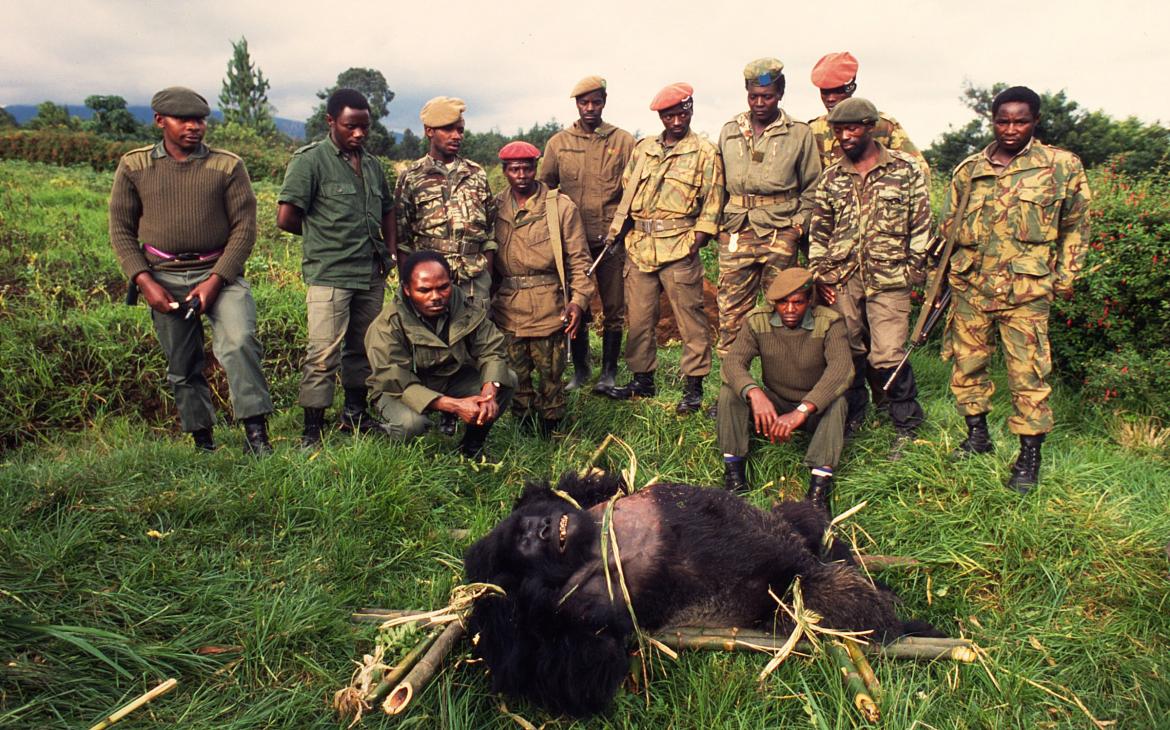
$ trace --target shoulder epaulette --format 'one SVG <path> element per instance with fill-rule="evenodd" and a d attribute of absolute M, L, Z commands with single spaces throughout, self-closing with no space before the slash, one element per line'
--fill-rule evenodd
<path fill-rule="evenodd" d="M 121 159 L 121 163 L 125 165 L 128 170 L 138 171 L 144 169 L 150 165 L 150 154 L 156 145 L 149 145 L 130 150 L 122 155 Z"/>
<path fill-rule="evenodd" d="M 817 338 L 824 338 L 833 323 L 843 319 L 842 315 L 830 308 L 822 305 L 814 308 L 813 313 L 814 323 L 811 336 Z"/>
<path fill-rule="evenodd" d="M 313 149 L 321 144 L 322 140 L 318 140 L 304 145 L 296 149 L 293 153 L 295 155 L 300 154 L 309 150 Z"/>
<path fill-rule="evenodd" d="M 773 311 L 771 308 L 761 306 L 751 311 L 748 316 L 748 326 L 753 332 L 760 333 L 765 333 L 771 330 L 771 315 Z"/>

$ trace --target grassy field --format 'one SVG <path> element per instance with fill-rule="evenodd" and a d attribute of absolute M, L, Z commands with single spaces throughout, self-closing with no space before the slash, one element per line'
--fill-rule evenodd
<path fill-rule="evenodd" d="M 453 455 L 455 442 L 435 435 L 408 445 L 331 434 L 316 455 L 297 449 L 300 413 L 293 407 L 304 316 L 296 244 L 274 230 L 274 188 L 260 184 L 261 240 L 247 270 L 259 303 L 266 364 L 279 410 L 271 424 L 277 453 L 262 462 L 243 457 L 239 427 L 219 425 L 220 451 L 200 456 L 174 434 L 173 413 L 145 308 L 128 309 L 105 235 L 104 206 L 110 175 L 2 162 L 0 173 L 0 444 L 0 623 L 0 728 L 89 727 L 109 711 L 170 676 L 180 687 L 124 721 L 120 727 L 261 728 L 343 727 L 327 704 L 374 641 L 374 629 L 348 623 L 355 607 L 436 608 L 460 578 L 462 550 L 504 515 L 524 482 L 579 467 L 610 431 L 626 439 L 637 452 L 639 485 L 653 477 L 713 485 L 722 477 L 711 420 L 675 417 L 678 347 L 666 350 L 659 398 L 623 405 L 583 394 L 571 396 L 569 432 L 551 443 L 524 436 L 509 417 L 494 431 L 489 446 L 500 466 L 479 469 Z M 913 556 L 921 567 L 888 569 L 880 576 L 905 598 L 904 613 L 979 642 L 990 659 L 985 666 L 875 662 L 884 692 L 884 728 L 1093 728 L 1165 727 L 1170 713 L 1170 578 L 1163 546 L 1170 537 L 1170 463 L 1155 424 L 1123 418 L 1058 387 L 1053 400 L 1059 426 L 1045 447 L 1041 487 L 1024 500 L 1001 486 L 1016 447 L 1003 421 L 1010 406 L 1001 364 L 995 369 L 994 455 L 956 464 L 948 458 L 963 424 L 946 389 L 948 367 L 927 351 L 913 360 L 929 422 L 904 461 L 885 461 L 891 426 L 874 421 L 848 449 L 839 475 L 839 507 L 869 502 L 843 531 L 865 552 Z M 826 659 L 792 657 L 760 687 L 755 680 L 766 656 L 693 653 L 655 664 L 649 698 L 623 691 L 607 716 L 575 724 L 518 704 L 508 707 L 538 726 L 628 728 L 863 727 Z M 401 721 L 368 716 L 366 727 L 518 728 L 488 692 L 481 668 L 453 660 Z M 750 462 L 755 504 L 803 495 L 805 474 L 796 448 L 760 446 Z M 616 468 L 626 465 L 615 451 L 602 459 Z"/>

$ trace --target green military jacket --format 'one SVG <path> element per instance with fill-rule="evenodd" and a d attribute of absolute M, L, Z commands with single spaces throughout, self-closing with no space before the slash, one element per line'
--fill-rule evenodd
<path fill-rule="evenodd" d="M 931 237 L 931 224 L 929 191 L 924 175 L 913 156 L 894 150 L 888 150 L 878 142 L 879 160 L 864 178 L 844 155 L 823 173 L 815 191 L 809 234 L 809 263 L 816 282 L 840 285 L 856 274 L 861 276 L 867 294 L 909 287 L 910 272 L 923 272 Z"/>
<path fill-rule="evenodd" d="M 749 222 L 758 237 L 767 239 L 776 230 L 797 225 L 806 230 L 812 205 L 812 192 L 822 168 L 812 135 L 806 124 L 793 120 L 781 109 L 779 117 L 766 127 L 760 139 L 754 139 L 749 112 L 743 112 L 723 125 L 719 138 L 727 197 L 725 201 L 720 227 L 724 232 L 737 233 Z M 765 196 L 761 204 L 750 196 Z"/>
<path fill-rule="evenodd" d="M 626 234 L 625 243 L 628 259 L 643 272 L 653 272 L 665 265 L 685 258 L 694 242 L 694 231 L 717 235 L 723 196 L 723 172 L 718 148 L 692 131 L 668 150 L 663 144 L 664 135 L 639 140 L 622 176 L 622 186 L 635 186 L 630 210 L 635 227 Z M 623 221 L 613 220 L 608 235 L 617 237 Z M 640 157 L 646 158 L 637 180 L 632 179 Z"/>
<path fill-rule="evenodd" d="M 393 211 L 393 204 L 383 168 L 374 156 L 364 152 L 360 154 L 361 176 L 355 172 L 331 136 L 296 149 L 287 169 L 278 202 L 291 204 L 302 210 L 302 273 L 307 284 L 365 290 L 370 286 L 371 260 L 377 260 L 381 271 L 388 272 L 390 263 L 382 226 L 383 217 Z"/>
<path fill-rule="evenodd" d="M 1051 300 L 1055 292 L 1070 291 L 1083 264 L 1089 231 L 1088 207 L 1092 198 L 1082 163 L 1076 154 L 1032 140 L 1006 167 L 999 168 L 990 161 L 996 142 L 965 159 L 955 170 L 941 216 L 943 236 L 949 235 L 952 226 L 958 226 L 956 243 L 950 259 L 949 281 L 955 292 L 983 312 L 1014 307 L 1042 298 Z M 953 216 L 967 190 L 971 191 L 966 209 Z"/>
<path fill-rule="evenodd" d="M 448 383 L 461 371 L 469 367 L 479 371 L 482 383 L 497 382 L 506 387 L 515 388 L 515 375 L 507 366 L 505 338 L 489 319 L 486 308 L 467 302 L 459 287 L 453 287 L 447 316 L 433 329 L 426 324 L 400 289 L 395 299 L 384 308 L 365 333 L 365 345 L 372 372 L 368 382 L 375 401 L 383 394 L 400 399 L 408 407 L 420 414 L 436 399 L 443 395 Z"/>
<path fill-rule="evenodd" d="M 411 164 L 398 178 L 395 195 L 396 201 L 398 245 L 407 254 L 424 249 L 436 250 L 444 254 L 458 283 L 476 277 L 487 268 L 484 252 L 497 249 L 492 236 L 496 214 L 495 203 L 484 169 L 473 161 L 458 157 L 448 166 L 427 155 Z"/>
<path fill-rule="evenodd" d="M 924 172 L 929 187 L 930 175 L 929 165 L 921 152 L 914 144 L 898 121 L 885 113 L 879 112 L 879 118 L 874 127 L 872 134 L 874 139 L 890 150 L 895 150 L 911 155 Z M 844 157 L 843 152 L 835 138 L 826 114 L 810 121 L 809 123 L 824 169 Z"/>
<path fill-rule="evenodd" d="M 546 144 L 538 178 L 551 187 L 558 188 L 577 204 L 591 248 L 599 247 L 614 216 L 622 193 L 621 180 L 623 171 L 631 156 L 635 143 L 631 134 L 609 123 L 601 123 L 594 132 L 586 131 L 577 120 L 572 126 L 557 133 Z"/>

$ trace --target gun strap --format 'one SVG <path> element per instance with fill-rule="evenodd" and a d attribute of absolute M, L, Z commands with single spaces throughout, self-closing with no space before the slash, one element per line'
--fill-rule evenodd
<path fill-rule="evenodd" d="M 564 305 L 568 306 L 570 299 L 565 270 L 562 233 L 560 226 L 558 196 L 558 189 L 548 189 L 546 196 L 546 219 L 550 235 L 553 257 L 561 287 L 564 294 Z"/>
<path fill-rule="evenodd" d="M 648 156 L 645 152 L 638 152 L 639 156 L 628 183 L 623 189 L 623 193 L 612 221 L 609 235 L 611 239 L 616 239 L 620 232 L 621 227 L 629 216 L 634 196 Z M 614 230 L 614 224 L 618 224 L 618 230 Z"/>
<path fill-rule="evenodd" d="M 910 343 L 920 344 L 926 330 L 928 320 L 948 275 L 950 258 L 969 202 L 973 180 L 969 180 L 962 194 L 959 205 L 952 213 L 949 227 L 937 268 L 928 285 L 923 305 L 910 336 Z"/>

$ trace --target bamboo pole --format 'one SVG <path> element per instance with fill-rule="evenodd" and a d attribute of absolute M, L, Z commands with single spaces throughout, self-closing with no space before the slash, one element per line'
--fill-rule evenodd
<path fill-rule="evenodd" d="M 855 559 L 867 570 L 872 571 L 895 567 L 915 567 L 921 565 L 920 561 L 914 558 L 901 556 L 873 555 L 857 555 Z"/>
<path fill-rule="evenodd" d="M 876 702 L 881 700 L 881 688 L 876 676 L 868 660 L 862 652 L 859 642 L 847 640 L 844 644 L 849 656 L 865 684 L 870 694 Z"/>
<path fill-rule="evenodd" d="M 830 642 L 828 646 L 828 651 L 833 660 L 852 699 L 854 706 L 868 722 L 875 723 L 880 722 L 880 710 L 869 692 L 860 672 L 850 657 L 848 650 L 838 642 Z"/>
<path fill-rule="evenodd" d="M 403 610 L 372 608 L 361 608 L 351 614 L 350 620 L 354 623 L 383 623 L 389 619 L 419 616 L 419 623 L 425 623 L 427 612 L 419 611 Z"/>
<path fill-rule="evenodd" d="M 444 659 L 464 635 L 465 629 L 459 621 L 453 621 L 447 626 L 434 643 L 418 661 L 406 676 L 390 693 L 381 707 L 386 714 L 395 715 L 401 713 L 410 703 L 415 693 L 422 690 L 439 669 Z"/>
<path fill-rule="evenodd" d="M 170 678 L 112 713 L 100 722 L 93 726 L 90 730 L 104 730 L 123 719 L 135 710 L 175 688 L 178 683 L 178 679 Z"/>
<path fill-rule="evenodd" d="M 363 699 L 372 706 L 381 702 L 390 692 L 416 664 L 421 656 L 433 645 L 439 636 L 439 632 L 433 631 L 425 637 L 414 647 L 395 665 L 386 672 L 378 683 Z"/>

